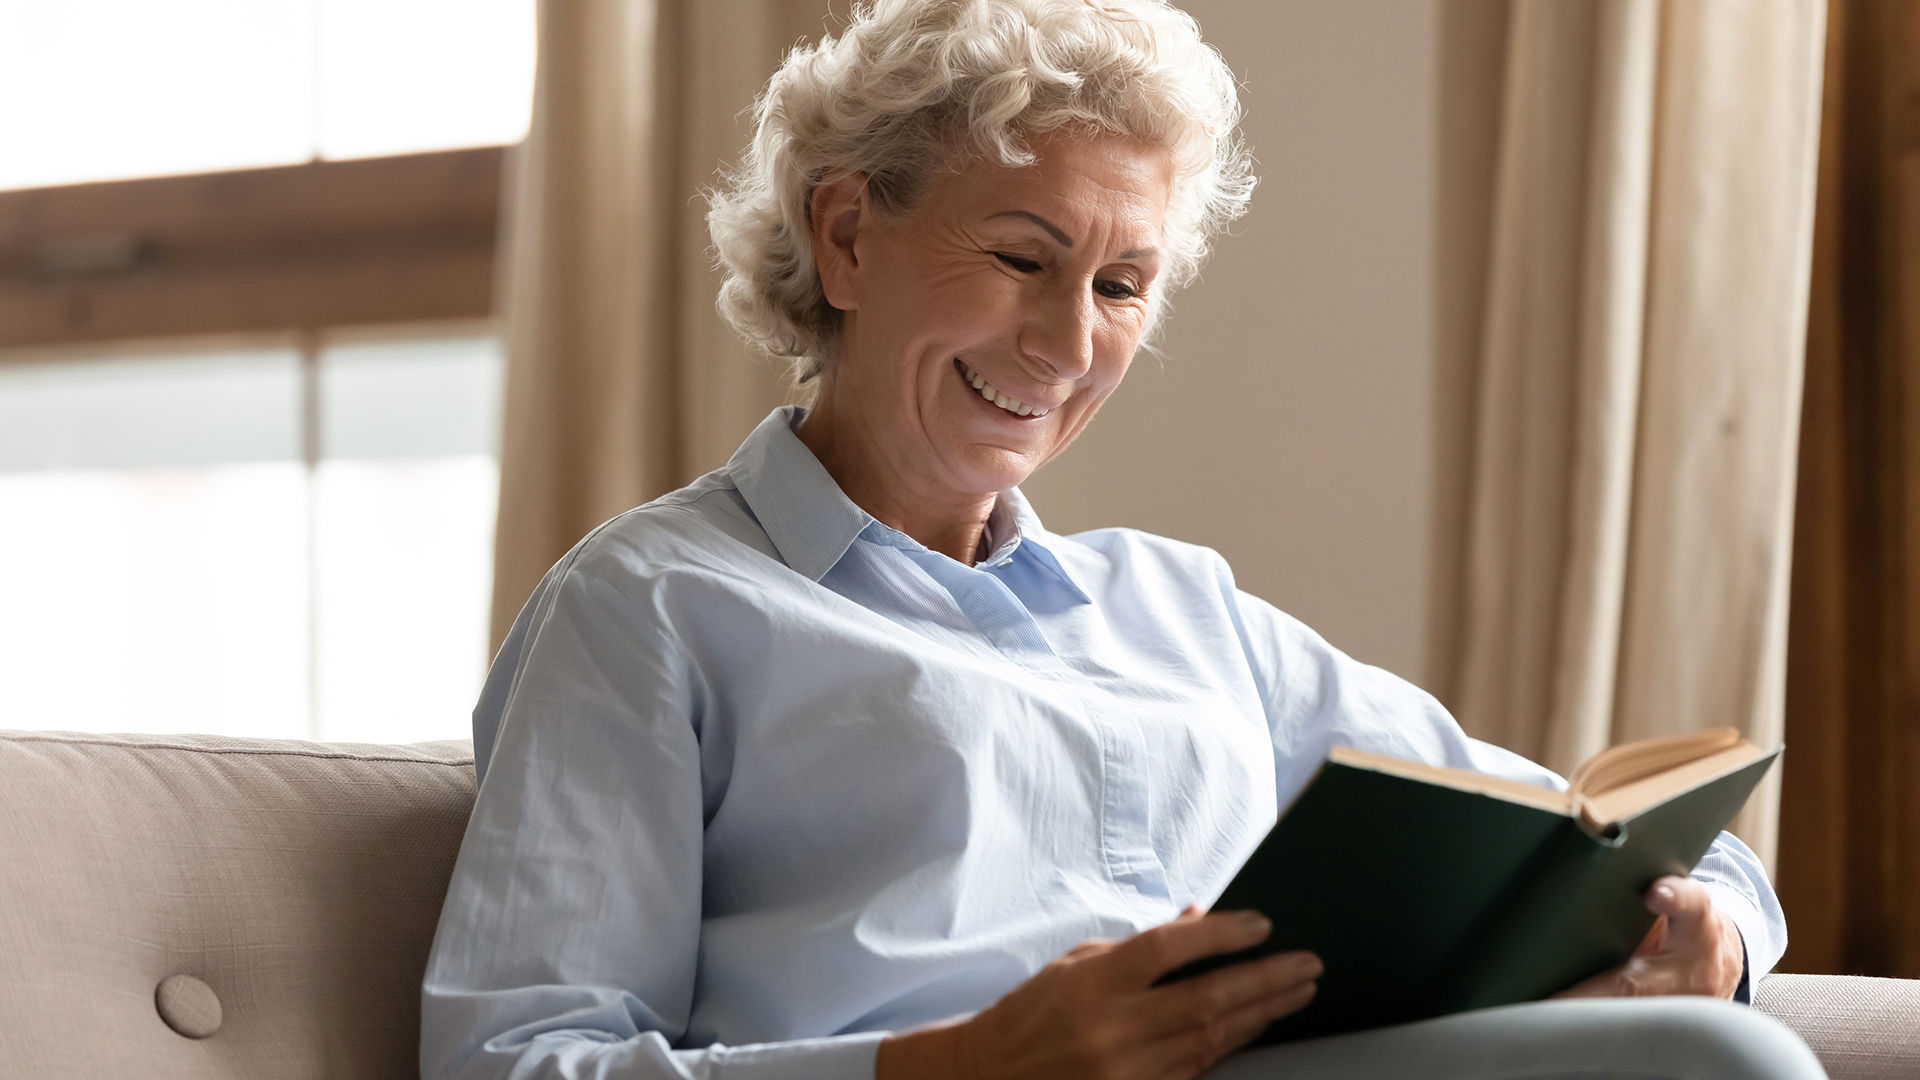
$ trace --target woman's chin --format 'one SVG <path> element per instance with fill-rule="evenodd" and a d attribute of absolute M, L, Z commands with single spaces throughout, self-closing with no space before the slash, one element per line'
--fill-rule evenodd
<path fill-rule="evenodd" d="M 1038 467 L 1052 456 L 1063 416 L 1016 417 L 970 393 L 963 400 L 942 402 L 941 421 L 929 427 L 948 476 L 966 493 L 1000 492 L 1024 482 Z"/>
<path fill-rule="evenodd" d="M 950 473 L 955 476 L 961 490 L 971 493 L 984 494 L 1002 491 L 1022 484 L 1035 470 L 1042 457 L 991 443 L 974 443 L 957 449 L 947 456 L 952 464 Z"/>

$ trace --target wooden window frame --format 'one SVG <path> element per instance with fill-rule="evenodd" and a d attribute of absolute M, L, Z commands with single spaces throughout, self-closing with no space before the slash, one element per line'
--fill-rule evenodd
<path fill-rule="evenodd" d="M 51 187 L 0 192 L 0 349 L 283 332 L 319 333 L 339 328 L 484 319 L 491 314 L 503 147 L 485 147 L 381 158 Z"/>

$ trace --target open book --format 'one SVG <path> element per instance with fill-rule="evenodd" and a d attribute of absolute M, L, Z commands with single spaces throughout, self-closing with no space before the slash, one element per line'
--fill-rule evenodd
<path fill-rule="evenodd" d="M 1540 998 L 1625 961 L 1653 924 L 1643 893 L 1660 875 L 1689 873 L 1781 751 L 1762 751 L 1728 728 L 1622 745 L 1596 755 L 1576 771 L 1566 792 L 1337 747 L 1212 906 L 1214 910 L 1257 909 L 1274 922 L 1271 938 L 1253 950 L 1204 959 L 1167 976 L 1167 982 L 1272 952 L 1307 949 L 1318 953 L 1326 966 L 1314 1002 L 1268 1028 L 1259 1043 L 1305 1038 Z"/>

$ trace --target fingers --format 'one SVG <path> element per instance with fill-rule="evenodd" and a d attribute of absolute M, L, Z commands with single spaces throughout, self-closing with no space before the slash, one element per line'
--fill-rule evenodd
<path fill-rule="evenodd" d="M 1145 1032 L 1157 1037 L 1186 1028 L 1217 1027 L 1229 1017 L 1244 1014 L 1270 1013 L 1269 1018 L 1294 1011 L 1309 1001 L 1318 988 L 1315 981 L 1324 971 L 1320 958 L 1309 952 L 1295 951 L 1236 964 L 1208 974 L 1151 991 L 1138 1022 Z"/>
<path fill-rule="evenodd" d="M 1696 936 L 1713 911 L 1711 896 L 1705 886 L 1687 878 L 1670 875 L 1659 879 L 1649 888 L 1645 901 L 1647 909 L 1658 915 L 1666 916 L 1670 930 L 1676 937 Z"/>
<path fill-rule="evenodd" d="M 1323 963 L 1313 952 L 1293 951 L 1229 966 L 1178 986 L 1188 985 L 1214 993 L 1229 1008 L 1239 1008 L 1241 1004 L 1312 985 L 1324 971 Z"/>
<path fill-rule="evenodd" d="M 1231 1035 L 1219 1049 L 1220 1057 L 1237 1049 L 1256 1036 L 1274 1021 L 1297 1012 L 1311 1002 L 1317 993 L 1317 982 L 1310 979 L 1296 984 L 1284 992 L 1257 1000 L 1228 1015 L 1222 1025 Z"/>
<path fill-rule="evenodd" d="M 1737 927 L 1714 907 L 1710 889 L 1693 879 L 1670 876 L 1655 882 L 1648 895 L 1647 907 L 1663 915 L 1668 928 L 1657 955 L 1666 960 L 1674 973 L 1675 992 L 1730 998 L 1738 986 L 1746 957 Z"/>
<path fill-rule="evenodd" d="M 1076 946 L 1062 955 L 1061 959 L 1068 960 L 1077 960 L 1112 950 L 1114 943 L 1108 939 L 1092 939 Z"/>
<path fill-rule="evenodd" d="M 1640 996 L 1663 994 L 1701 994 L 1726 997 L 1738 986 L 1743 953 L 1738 950 L 1737 931 L 1715 911 L 1709 890 L 1699 883 L 1676 875 L 1658 879 L 1647 891 L 1645 907 L 1658 916 L 1652 929 L 1627 964 L 1596 976 L 1553 996 L 1557 997 Z"/>
<path fill-rule="evenodd" d="M 1191 907 L 1175 920 L 1143 932 L 1120 944 L 1104 959 L 1113 965 L 1113 975 L 1122 985 L 1144 987 L 1165 974 L 1199 958 L 1242 950 L 1260 944 L 1271 932 L 1271 923 L 1258 912 L 1244 911 L 1202 915 Z"/>
<path fill-rule="evenodd" d="M 1202 1023 L 1193 1023 L 1153 1043 L 1148 1052 L 1147 1075 L 1192 1075 L 1209 1069 L 1220 1060 L 1250 1042 L 1275 1021 L 1300 1010 L 1312 1001 L 1317 992 L 1317 984 L 1309 979 L 1293 982 L 1282 992 L 1256 998 L 1240 1007 L 1212 1017 Z M 1287 954 L 1301 970 L 1319 971 L 1319 961 L 1310 954 Z M 1302 957 L 1311 964 L 1301 964 Z"/>
<path fill-rule="evenodd" d="M 1657 954 L 1665 945 L 1668 920 L 1666 915 L 1659 915 L 1633 953 L 1631 959 L 1640 959 Z"/>
<path fill-rule="evenodd" d="M 1677 917 L 1687 913 L 1703 912 L 1711 907 L 1711 899 L 1705 887 L 1689 878 L 1676 875 L 1667 875 L 1658 879 L 1650 886 L 1646 895 L 1646 907 L 1655 913 Z"/>
<path fill-rule="evenodd" d="M 1632 984 L 1623 977 L 1627 968 L 1623 967 L 1601 973 L 1550 996 L 1550 999 L 1562 999 L 1634 996 Z"/>
<path fill-rule="evenodd" d="M 1089 942 L 1065 955 L 948 1034 L 969 1058 L 968 1067 L 975 1075 L 1193 1077 L 1257 1035 L 1273 1019 L 1298 1010 L 1313 998 L 1322 966 L 1316 956 L 1299 952 L 1263 957 L 1166 986 L 1152 986 L 1160 975 L 1200 957 L 1247 948 L 1266 940 L 1272 928 L 1264 917 L 1248 911 L 1212 915 L 1190 908 L 1172 921 L 1117 943 Z M 908 1062 L 919 1032 L 893 1039 L 887 1064 Z"/>
<path fill-rule="evenodd" d="M 1648 956 L 1668 959 L 1678 970 L 1676 980 L 1680 988 L 1672 992 L 1698 992 L 1695 983 L 1717 985 L 1723 964 L 1720 919 L 1714 909 L 1710 893 L 1705 886 L 1687 878 L 1668 876 L 1657 880 L 1647 893 L 1646 904 L 1665 925 L 1658 946 Z"/>
<path fill-rule="evenodd" d="M 1312 975 L 1292 984 L 1289 988 L 1254 1001 L 1229 1016 L 1228 1023 L 1235 1026 L 1243 1022 L 1252 1023 L 1252 1034 L 1256 1034 L 1269 1024 L 1304 1008 L 1317 994 L 1317 978 L 1322 969 L 1317 957 L 1304 953 L 1311 961 Z"/>

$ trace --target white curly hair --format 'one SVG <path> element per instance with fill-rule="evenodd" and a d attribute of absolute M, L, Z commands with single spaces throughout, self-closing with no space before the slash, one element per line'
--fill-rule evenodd
<path fill-rule="evenodd" d="M 843 34 L 791 52 L 755 103 L 756 133 L 739 166 L 709 198 L 709 227 L 724 280 L 716 306 L 723 319 L 752 344 L 793 362 L 794 382 L 804 385 L 820 375 L 832 360 L 842 316 L 825 298 L 811 253 L 809 203 L 815 186 L 828 174 L 863 172 L 874 209 L 897 220 L 913 211 L 930 175 L 978 155 L 1015 168 L 1035 161 L 1028 141 L 1063 128 L 1115 135 L 1168 149 L 1176 169 L 1161 241 L 1163 269 L 1148 324 L 1158 323 L 1167 293 L 1195 278 L 1213 236 L 1243 213 L 1255 183 L 1250 154 L 1236 131 L 1241 113 L 1235 78 L 1219 54 L 1202 40 L 1196 20 L 1164 0 L 878 0 L 857 5 Z"/>

